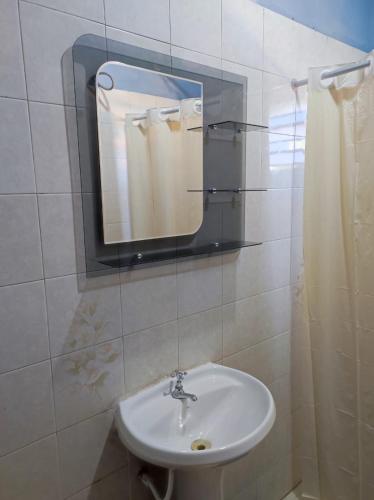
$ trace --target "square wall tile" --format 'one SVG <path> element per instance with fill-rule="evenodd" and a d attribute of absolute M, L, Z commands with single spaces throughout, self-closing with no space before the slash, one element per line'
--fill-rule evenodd
<path fill-rule="evenodd" d="M 257 192 L 248 192 L 245 196 L 245 240 L 255 242 L 263 242 L 263 229 L 261 215 L 262 217 L 262 195 L 267 193 Z"/>
<path fill-rule="evenodd" d="M 30 115 L 35 167 L 37 189 L 38 193 L 67 193 L 80 191 L 80 181 L 79 158 L 77 138 L 76 117 L 75 109 L 58 105 L 30 102 Z"/>
<path fill-rule="evenodd" d="M 269 500 L 282 498 L 300 482 L 300 476 L 295 466 L 295 458 L 292 454 L 288 454 L 274 465 L 268 469 L 266 473 L 259 478 L 258 483 L 258 500 Z"/>
<path fill-rule="evenodd" d="M 130 335 L 124 337 L 125 384 L 127 393 L 132 393 L 152 383 L 169 374 L 178 367 L 178 339 L 177 322 L 172 322 Z"/>
<path fill-rule="evenodd" d="M 180 59 L 186 61 L 184 65 L 188 72 L 189 64 L 190 62 L 202 65 L 221 70 L 222 66 L 222 61 L 220 58 L 210 55 L 188 49 L 179 46 L 171 45 L 171 54 L 172 58 Z M 175 59 L 173 62 L 173 66 L 175 66 Z M 220 72 L 215 74 L 217 75 L 221 73 Z"/>
<path fill-rule="evenodd" d="M 76 16 L 85 18 L 102 23 L 104 23 L 104 0 L 31 0 L 25 0 L 36 4 L 51 8 L 52 9 L 61 11 Z"/>
<path fill-rule="evenodd" d="M 221 309 L 213 309 L 193 315 L 178 320 L 179 348 L 179 368 L 185 369 L 211 361 L 217 361 L 221 359 L 222 355 L 222 313 Z"/>
<path fill-rule="evenodd" d="M 13 99 L 0 98 L 0 114 L 2 118 L 0 125 L 0 162 L 2 166 L 0 173 L 0 194 L 19 193 L 35 193 L 35 180 L 32 150 L 27 102 Z"/>
<path fill-rule="evenodd" d="M 171 321 L 177 319 L 177 291 L 176 268 L 175 264 L 163 265 L 130 271 L 121 273 L 121 286 L 123 327 L 124 335 L 137 331 L 146 329 L 156 325 Z"/>
<path fill-rule="evenodd" d="M 255 189 L 261 188 L 265 187 L 262 184 L 263 181 L 261 173 L 262 165 L 261 167 L 262 159 L 262 132 L 252 132 L 247 134 L 246 138 L 245 151 L 246 170 L 245 173 L 245 184 L 243 183 L 248 190 L 250 188 Z M 246 197 L 251 193 L 246 193 Z M 253 123 L 259 123 L 258 121 Z"/>
<path fill-rule="evenodd" d="M 71 195 L 67 194 L 43 194 L 38 196 L 39 204 L 41 234 L 43 253 L 43 259 L 45 275 L 47 278 L 72 274 L 83 271 L 83 244 L 80 224 L 81 210 L 78 194 L 75 198 Z"/>
<path fill-rule="evenodd" d="M 22 47 L 19 22 L 18 2 L 11 0 L 0 0 L 0 7 L 1 14 L 0 23 L 0 41 L 2 49 L 0 55 L 0 95 L 3 96 L 18 98 L 26 98 L 26 91 Z"/>
<path fill-rule="evenodd" d="M 106 20 L 107 25 L 148 37 L 167 42 L 170 42 L 169 5 L 169 0 L 159 0 L 155 3 L 154 0 L 138 0 L 135 2 L 131 0 L 104 0 L 105 4 Z"/>
<path fill-rule="evenodd" d="M 264 70 L 270 72 L 288 77 L 289 79 L 296 78 L 306 78 L 307 74 L 301 75 L 299 68 L 300 58 L 300 41 L 298 38 L 298 23 L 284 16 L 278 14 L 265 8 L 264 15 Z"/>
<path fill-rule="evenodd" d="M 356 48 L 342 42 L 331 37 L 326 37 L 326 47 L 324 61 L 324 65 L 346 64 L 348 63 L 355 62 L 366 56 L 366 53 Z"/>
<path fill-rule="evenodd" d="M 250 453 L 239 459 L 225 466 L 224 491 L 227 498 L 235 500 L 257 500 L 256 493 L 256 481 L 259 458 L 260 447 L 255 447 Z M 247 471 L 251 471 L 250 475 Z"/>
<path fill-rule="evenodd" d="M 71 51 L 72 46 L 79 36 L 89 33 L 95 35 L 105 36 L 105 29 L 103 25 L 33 4 L 21 2 L 20 7 L 21 22 L 28 93 L 30 100 L 75 106 L 73 70 Z"/>
<path fill-rule="evenodd" d="M 259 308 L 260 296 L 257 295 L 252 297 L 225 305 L 222 309 L 223 325 L 223 355 L 227 356 L 256 343 L 260 341 L 259 334 Z"/>
<path fill-rule="evenodd" d="M 291 251 L 289 239 L 282 239 L 278 240 L 265 242 L 261 245 L 241 249 L 240 252 L 228 254 L 223 256 L 223 302 L 228 303 L 258 294 L 267 291 L 287 286 L 290 281 L 290 255 Z"/>
<path fill-rule="evenodd" d="M 223 360 L 224 365 L 241 370 L 258 378 L 268 386 L 277 379 L 289 373 L 290 369 L 290 335 L 286 333 L 259 343 L 249 348 L 240 351 L 228 357 Z"/>
<path fill-rule="evenodd" d="M 221 57 L 221 0 L 205 0 L 203 3 L 198 0 L 170 0 L 170 7 L 171 39 L 171 44 L 219 57 Z"/>
<path fill-rule="evenodd" d="M 55 436 L 51 436 L 46 438 L 21 449 L 0 459 L 0 498 L 5 500 L 43 500 L 60 499 L 59 482 L 59 476 L 56 440 Z"/>
<path fill-rule="evenodd" d="M 151 50 L 155 52 L 170 56 L 170 44 L 144 36 L 133 33 L 130 31 L 126 31 L 108 26 L 106 28 L 106 36 L 108 40 L 108 50 L 115 49 L 115 42 L 113 45 L 111 41 L 118 42 L 128 44 L 140 48 Z"/>
<path fill-rule="evenodd" d="M 296 95 L 292 88 L 289 80 L 284 77 L 265 72 L 263 74 L 263 124 L 269 127 L 269 131 L 278 134 L 295 135 L 295 121 L 296 99 Z"/>
<path fill-rule="evenodd" d="M 117 399 L 124 394 L 123 344 L 121 339 L 116 341 L 103 344 L 53 359 L 52 364 L 53 381 L 55 397 L 56 419 L 57 428 L 61 429 L 106 410 L 111 408 Z"/>
<path fill-rule="evenodd" d="M 4 455 L 54 432 L 55 428 L 53 403 L 51 370 L 49 360 L 41 363 L 0 375 L 0 418 L 2 429 L 0 436 L 0 455 Z"/>
<path fill-rule="evenodd" d="M 128 465 L 118 471 L 100 480 L 69 498 L 69 500 L 130 500 L 130 487 Z"/>
<path fill-rule="evenodd" d="M 244 248 L 237 252 L 227 254 L 223 256 L 223 303 L 228 303 L 258 294 L 261 290 L 261 285 L 260 281 L 262 269 L 262 263 L 263 245 Z"/>
<path fill-rule="evenodd" d="M 49 348 L 44 283 L 41 281 L 1 287 L 0 288 L 1 347 L 0 352 L 0 372 L 12 370 L 49 358 Z"/>
<path fill-rule="evenodd" d="M 255 296 L 239 301 L 224 306 L 222 311 L 223 317 L 223 346 L 224 356 L 228 356 L 246 347 L 252 346 L 260 342 L 285 332 L 290 329 L 291 317 L 291 305 L 289 288 L 285 288 Z"/>
<path fill-rule="evenodd" d="M 264 70 L 285 76 L 290 79 L 294 78 L 299 79 L 307 77 L 308 68 L 322 66 L 326 64 L 327 43 L 328 37 L 311 28 L 307 27 L 288 18 L 266 9 L 265 8 L 264 23 Z M 331 64 L 337 64 L 336 60 Z"/>
<path fill-rule="evenodd" d="M 250 68 L 246 66 L 225 60 L 222 60 L 222 70 L 247 77 L 247 123 L 262 124 L 262 72 L 258 70 Z M 249 142 L 253 134 L 247 134 L 246 141 Z"/>
<path fill-rule="evenodd" d="M 120 337 L 122 333 L 120 291 L 118 274 L 93 277 L 83 275 L 74 275 L 46 280 L 46 288 L 49 328 L 52 356 L 77 350 L 109 340 Z"/>
<path fill-rule="evenodd" d="M 273 134 L 263 133 L 262 136 L 262 162 L 261 175 L 262 179 L 261 186 L 267 188 L 289 188 L 293 187 L 293 173 L 294 153 L 295 141 L 293 136 L 281 134 Z"/>
<path fill-rule="evenodd" d="M 290 238 L 291 234 L 291 220 L 292 198 L 293 189 L 276 189 L 262 193 L 262 211 L 261 216 L 263 241 L 275 240 L 285 238 Z"/>
<path fill-rule="evenodd" d="M 221 256 L 179 261 L 177 265 L 178 309 L 178 317 L 186 316 L 198 312 L 219 306 L 222 302 L 222 260 Z"/>
<path fill-rule="evenodd" d="M 58 444 L 63 498 L 68 497 L 117 470 L 121 469 L 127 462 L 127 451 L 124 446 L 119 440 L 115 431 L 113 421 L 113 412 L 109 411 L 74 425 L 58 433 Z"/>
<path fill-rule="evenodd" d="M 291 243 L 290 239 L 280 239 L 278 240 L 263 242 L 261 256 L 262 259 L 259 273 L 260 275 L 260 288 L 261 292 L 264 292 L 288 286 L 290 282 L 290 277 Z"/>
<path fill-rule="evenodd" d="M 267 292 L 261 294 L 260 299 L 258 312 L 260 317 L 259 332 L 261 339 L 264 339 L 276 336 L 290 330 L 291 326 L 291 296 L 289 287 L 285 287 Z"/>
<path fill-rule="evenodd" d="M 0 285 L 5 285 L 37 280 L 43 278 L 43 273 L 39 226 L 38 215 L 37 200 L 35 195 L 4 195 L 0 197 L 0 232 L 1 236 L 0 243 Z"/>
<path fill-rule="evenodd" d="M 237 0 L 233 2 L 229 0 L 222 0 L 222 58 L 234 62 L 247 66 L 262 69 L 263 63 L 263 8 L 248 0 Z"/>

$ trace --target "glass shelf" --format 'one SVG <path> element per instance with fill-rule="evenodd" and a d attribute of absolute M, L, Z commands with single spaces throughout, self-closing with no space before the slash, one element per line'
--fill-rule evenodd
<path fill-rule="evenodd" d="M 230 188 L 224 189 L 212 188 L 208 188 L 206 189 L 200 189 L 198 190 L 191 189 L 186 191 L 189 192 L 206 192 L 211 194 L 222 193 L 238 193 L 236 194 L 243 192 L 264 192 L 268 190 L 265 188 Z"/>
<path fill-rule="evenodd" d="M 189 257 L 234 251 L 246 247 L 262 245 L 262 242 L 238 241 L 226 241 L 224 242 L 216 242 L 196 247 L 181 247 L 166 251 L 144 253 L 139 253 L 122 257 L 110 259 L 103 259 L 99 262 L 109 267 L 120 268 L 139 265 L 159 261 L 171 260 L 180 257 Z"/>
<path fill-rule="evenodd" d="M 231 130 L 236 133 L 256 131 L 266 130 L 269 128 L 266 126 L 235 121 L 224 121 L 206 125 L 207 129 L 211 129 L 215 130 L 220 129 Z M 202 130 L 205 126 L 200 126 L 187 129 L 190 131 L 195 131 Z"/>

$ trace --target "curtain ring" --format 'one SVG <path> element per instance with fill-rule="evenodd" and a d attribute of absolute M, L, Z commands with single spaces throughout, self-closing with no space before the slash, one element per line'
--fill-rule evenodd
<path fill-rule="evenodd" d="M 97 83 L 99 87 L 105 90 L 109 91 L 113 89 L 114 87 L 114 82 L 112 77 L 109 73 L 105 72 L 102 72 L 98 73 L 98 77 L 99 76 L 103 75 L 109 78 L 111 82 L 111 86 L 109 87 L 107 87 L 103 85 L 98 81 Z"/>
<path fill-rule="evenodd" d="M 202 111 L 202 103 L 201 99 L 196 99 L 193 103 L 193 111 L 197 114 L 201 115 Z"/>

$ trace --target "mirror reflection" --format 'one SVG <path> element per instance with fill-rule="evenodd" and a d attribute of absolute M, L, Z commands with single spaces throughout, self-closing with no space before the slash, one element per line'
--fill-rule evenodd
<path fill-rule="evenodd" d="M 193 234 L 201 227 L 203 212 L 203 180 L 202 83 L 116 62 L 107 62 L 99 68 L 96 78 L 96 94 L 100 159 L 100 166 L 104 243 L 109 244 Z"/>

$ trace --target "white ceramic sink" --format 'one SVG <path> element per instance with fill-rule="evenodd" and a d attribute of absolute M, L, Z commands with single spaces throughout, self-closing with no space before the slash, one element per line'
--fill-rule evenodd
<path fill-rule="evenodd" d="M 151 463 L 165 467 L 178 469 L 207 466 L 215 466 L 232 461 L 244 455 L 255 446 L 268 434 L 275 420 L 275 405 L 271 394 L 265 385 L 255 378 L 240 371 L 212 363 L 209 363 L 189 371 L 183 383 L 185 392 L 196 394 L 198 399 L 195 403 L 189 400 L 181 401 L 163 394 L 169 387 L 170 379 L 166 379 L 161 382 L 119 402 L 116 413 L 116 423 L 121 440 L 135 455 Z M 198 439 L 206 440 L 211 444 L 211 449 L 191 450 L 192 442 Z"/>

